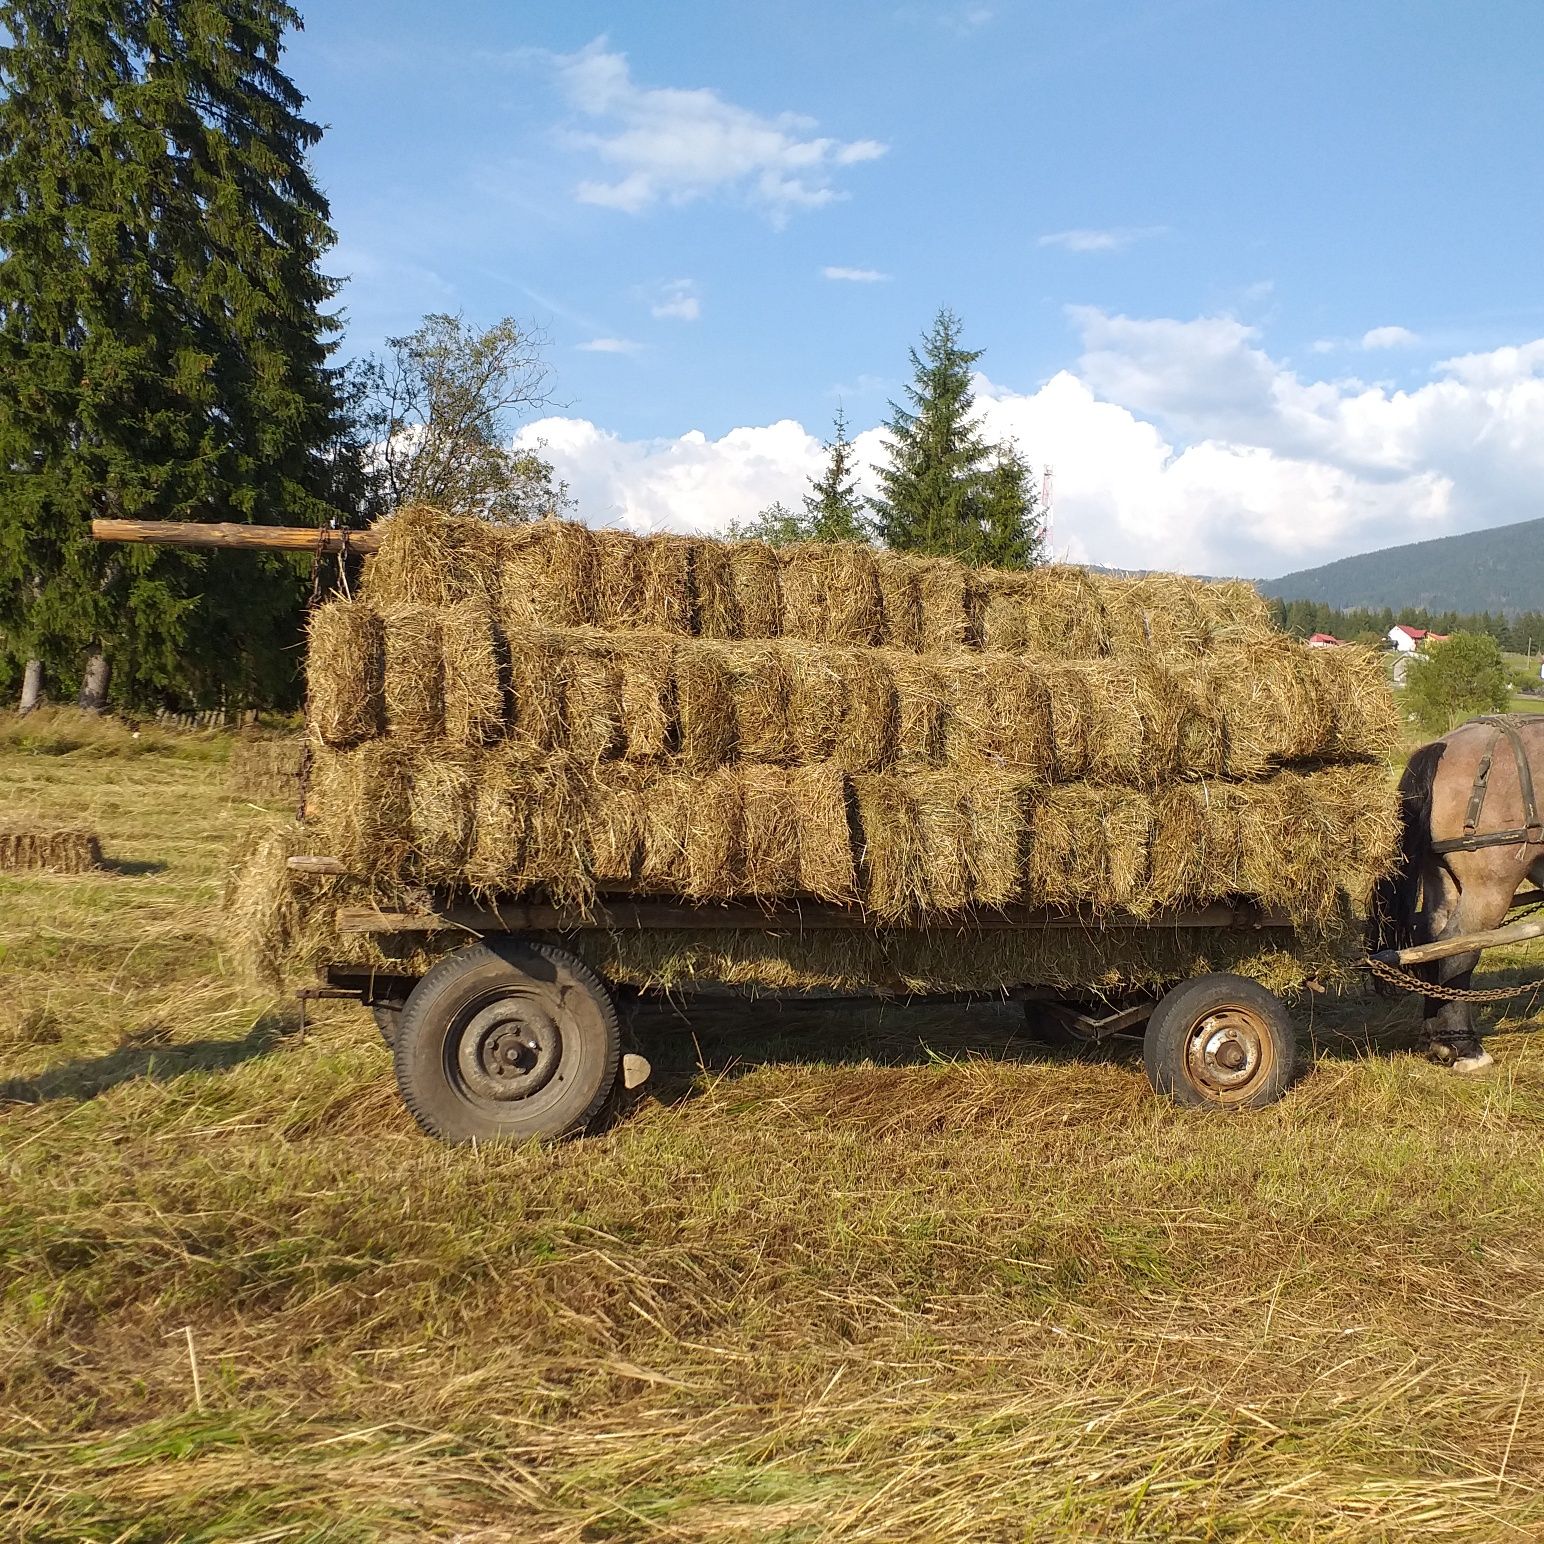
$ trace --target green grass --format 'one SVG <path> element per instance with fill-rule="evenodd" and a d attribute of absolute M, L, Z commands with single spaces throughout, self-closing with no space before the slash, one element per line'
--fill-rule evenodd
<path fill-rule="evenodd" d="M 655 1012 L 643 1029 L 657 1072 L 648 1095 L 610 1134 L 554 1150 L 444 1150 L 420 1137 L 400 1108 L 374 1027 L 357 1007 L 331 1005 L 301 1034 L 293 1005 L 254 996 L 232 979 L 218 931 L 227 845 L 271 810 L 228 802 L 212 745 L 178 736 L 154 755 L 24 746 L 0 729 L 0 789 L 20 812 L 95 826 L 120 870 L 84 877 L 0 876 L 0 1530 L 22 1540 L 466 1540 L 1537 1539 L 1544 1531 L 1544 1021 L 1522 1002 L 1492 1022 L 1493 1075 L 1460 1081 L 1409 1054 L 1416 1018 L 1407 1002 L 1311 1000 L 1300 1017 L 1314 1070 L 1279 1107 L 1237 1119 L 1194 1117 L 1153 1100 L 1132 1047 L 1078 1060 L 1039 1049 L 1008 1007 L 825 1008 L 746 1004 Z M 1544 967 L 1543 948 L 1496 960 L 1503 975 Z"/>

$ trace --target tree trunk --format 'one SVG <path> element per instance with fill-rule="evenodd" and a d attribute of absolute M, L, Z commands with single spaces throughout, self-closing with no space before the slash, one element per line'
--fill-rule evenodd
<path fill-rule="evenodd" d="M 43 678 L 42 662 L 37 659 L 27 659 L 25 666 L 22 687 L 18 710 L 21 715 L 29 713 L 39 706 L 42 698 Z"/>
<path fill-rule="evenodd" d="M 82 708 L 93 713 L 101 713 L 106 710 L 110 673 L 110 663 L 100 646 L 95 646 L 88 657 L 77 704 Z"/>

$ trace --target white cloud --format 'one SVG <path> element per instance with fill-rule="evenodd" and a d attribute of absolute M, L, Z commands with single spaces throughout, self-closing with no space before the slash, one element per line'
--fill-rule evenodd
<path fill-rule="evenodd" d="M 1045 234 L 1038 238 L 1037 245 L 1042 248 L 1057 247 L 1073 253 L 1091 253 L 1123 250 L 1138 241 L 1165 234 L 1166 227 L 1154 227 L 1095 229 L 1073 229 Z"/>
<path fill-rule="evenodd" d="M 1112 565 L 1268 576 L 1381 546 L 1531 518 L 1544 507 L 1544 340 L 1444 361 L 1427 382 L 1407 391 L 1349 381 L 1305 380 L 1266 353 L 1258 331 L 1229 317 L 1141 320 L 1088 309 L 1072 313 L 1084 336 L 1081 359 L 1033 391 L 1015 391 L 978 377 L 978 402 L 990 437 L 1013 436 L 1037 467 L 1048 462 L 1056 469 L 1055 546 L 1060 556 Z M 522 442 L 541 441 L 592 521 L 620 520 L 635 527 L 718 530 L 731 518 L 747 518 L 776 499 L 794 503 L 823 460 L 819 435 L 792 421 L 732 430 L 715 440 L 695 431 L 674 439 L 626 441 L 583 420 L 556 418 L 526 428 Z M 870 428 L 855 437 L 864 465 L 882 455 L 883 429 Z"/>
<path fill-rule="evenodd" d="M 592 153 L 613 175 L 582 180 L 575 191 L 579 201 L 639 213 L 659 203 L 683 204 L 721 192 L 734 192 L 781 224 L 793 210 L 817 207 L 846 196 L 835 185 L 836 171 L 883 156 L 888 146 L 869 138 L 847 142 L 811 134 L 815 121 L 791 112 L 769 117 L 727 101 L 715 89 L 647 88 L 633 82 L 625 55 L 608 50 L 603 39 L 555 61 L 559 84 L 570 106 L 581 116 L 605 123 L 604 129 L 570 131 L 565 138 L 575 148 Z"/>
<path fill-rule="evenodd" d="M 876 283 L 888 281 L 891 275 L 874 269 L 833 265 L 828 265 L 822 268 L 822 276 L 828 280 L 861 283 Z"/>
<path fill-rule="evenodd" d="M 694 281 L 690 279 L 679 279 L 661 286 L 657 299 L 651 304 L 651 313 L 655 318 L 694 321 L 701 317 L 701 302 L 696 290 Z"/>
<path fill-rule="evenodd" d="M 1403 326 L 1387 325 L 1371 329 L 1364 333 L 1361 340 L 1361 347 L 1370 350 L 1408 347 L 1420 342 L 1418 335 Z"/>
<path fill-rule="evenodd" d="M 576 347 L 581 351 L 616 354 L 627 354 L 639 351 L 642 345 L 635 341 L 613 337 L 597 337 L 580 343 Z"/>

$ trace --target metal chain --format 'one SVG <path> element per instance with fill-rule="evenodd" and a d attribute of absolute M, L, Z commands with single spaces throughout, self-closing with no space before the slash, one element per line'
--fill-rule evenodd
<path fill-rule="evenodd" d="M 1500 1002 L 1531 992 L 1538 993 L 1544 986 L 1536 982 L 1515 987 L 1483 989 L 1461 989 L 1428 981 L 1400 967 L 1370 957 L 1360 962 L 1370 973 L 1395 986 L 1439 1001 Z"/>

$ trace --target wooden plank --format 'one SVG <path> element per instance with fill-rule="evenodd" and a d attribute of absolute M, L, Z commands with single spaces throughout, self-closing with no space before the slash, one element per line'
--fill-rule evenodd
<path fill-rule="evenodd" d="M 341 861 L 333 857 L 306 855 L 296 855 L 286 858 L 286 866 L 293 871 L 322 875 L 342 876 L 347 872 Z"/>
<path fill-rule="evenodd" d="M 1406 966 L 1422 964 L 1467 953 L 1531 940 L 1544 936 L 1544 919 L 1537 919 L 1398 950 L 1381 951 L 1371 957 L 1383 962 Z"/>
<path fill-rule="evenodd" d="M 99 541 L 238 550 L 274 550 L 307 553 L 337 553 L 343 550 L 346 538 L 348 551 L 367 556 L 378 549 L 383 536 L 376 530 L 347 531 L 324 528 L 302 528 L 233 523 L 206 523 L 112 519 L 96 519 L 92 521 L 92 536 Z"/>
<path fill-rule="evenodd" d="M 450 906 L 434 912 L 385 911 L 370 907 L 339 907 L 335 918 L 340 933 L 403 933 L 457 930 L 473 933 L 535 931 L 628 931 L 646 929 L 725 929 L 772 932 L 894 929 L 857 909 L 815 905 L 806 907 L 696 906 L 611 899 L 588 914 L 540 903 L 506 903 L 493 906 Z M 1163 913 L 1141 918 L 1118 914 L 1101 917 L 1028 908 L 1010 908 L 927 925 L 928 930 L 969 932 L 1075 928 L 1099 933 L 1115 927 L 1162 928 L 1290 928 L 1287 918 L 1247 906 L 1218 905 L 1185 912 Z"/>

